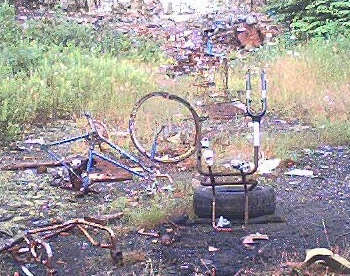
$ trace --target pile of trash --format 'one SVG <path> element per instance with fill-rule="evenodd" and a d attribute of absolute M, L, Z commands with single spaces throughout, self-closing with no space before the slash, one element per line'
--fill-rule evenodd
<path fill-rule="evenodd" d="M 273 39 L 280 31 L 278 26 L 273 24 L 273 20 L 266 15 L 259 13 L 237 14 L 227 14 L 226 18 L 220 20 L 216 17 L 207 16 L 207 19 L 197 22 L 182 24 L 178 24 L 165 29 L 166 35 L 166 42 L 163 47 L 167 54 L 175 59 L 176 63 L 168 68 L 176 74 L 180 74 L 208 70 L 212 67 L 216 67 L 220 65 L 224 59 L 229 59 L 242 58 L 251 51 L 265 44 L 273 44 Z"/>
<path fill-rule="evenodd" d="M 125 34 L 131 37 L 143 37 L 160 43 L 164 51 L 174 60 L 173 64 L 162 68 L 169 75 L 174 76 L 196 72 L 208 71 L 212 68 L 218 68 L 224 59 L 228 60 L 238 58 L 243 58 L 250 52 L 265 44 L 273 44 L 274 37 L 280 32 L 279 26 L 275 24 L 272 18 L 265 14 L 253 11 L 252 7 L 247 4 L 224 5 L 215 2 L 207 3 L 201 8 L 188 1 L 183 0 L 173 1 L 146 0 L 140 1 L 118 0 L 85 1 L 87 6 L 73 8 L 69 6 L 70 1 L 62 2 L 61 6 L 66 12 L 67 20 L 75 21 L 81 24 L 92 24 L 97 31 L 101 28 L 108 27 L 113 29 L 116 34 Z M 23 7 L 17 7 L 17 20 L 24 23 L 29 19 L 38 19 L 55 16 L 53 12 L 49 10 L 45 11 L 41 8 L 34 11 Z"/>

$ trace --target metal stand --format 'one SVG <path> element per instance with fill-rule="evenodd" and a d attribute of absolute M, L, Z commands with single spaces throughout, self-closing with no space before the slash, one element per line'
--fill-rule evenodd
<path fill-rule="evenodd" d="M 209 145 L 209 141 L 207 138 L 203 138 L 200 132 L 199 140 L 197 144 L 197 170 L 202 176 L 209 177 L 211 183 L 201 182 L 201 186 L 211 186 L 213 194 L 212 209 L 212 222 L 213 228 L 217 231 L 231 232 L 233 228 L 226 228 L 218 227 L 215 222 L 216 216 L 216 186 L 229 185 L 243 185 L 244 187 L 245 200 L 244 211 L 244 225 L 248 225 L 249 215 L 248 208 L 249 192 L 255 188 L 258 183 L 255 180 L 247 179 L 247 176 L 252 175 L 257 171 L 259 158 L 260 138 L 260 123 L 263 116 L 265 115 L 267 107 L 266 98 L 267 84 L 265 71 L 261 71 L 261 110 L 258 112 L 253 112 L 251 94 L 252 89 L 251 82 L 251 73 L 249 69 L 246 75 L 246 103 L 247 111 L 246 115 L 252 118 L 254 139 L 253 143 L 254 151 L 254 166 L 251 170 L 245 163 L 236 164 L 232 164 L 232 167 L 237 171 L 231 172 L 213 172 L 212 167 L 214 163 L 214 154 Z M 241 181 L 216 181 L 214 177 L 241 177 Z M 202 156 L 203 156 L 208 167 L 208 171 L 204 171 L 202 167 Z"/>

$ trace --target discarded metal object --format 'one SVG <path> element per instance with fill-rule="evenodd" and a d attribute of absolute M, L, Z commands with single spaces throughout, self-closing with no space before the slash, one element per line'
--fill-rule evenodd
<path fill-rule="evenodd" d="M 119 168 L 133 175 L 155 182 L 157 178 L 167 178 L 171 183 L 173 182 L 170 176 L 166 174 L 162 174 L 155 166 L 148 166 L 142 161 L 126 151 L 122 148 L 103 137 L 105 131 L 101 128 L 101 124 L 97 125 L 94 123 L 96 122 L 89 113 L 84 113 L 90 127 L 90 132 L 79 136 L 59 141 L 48 143 L 39 143 L 41 149 L 49 154 L 49 156 L 58 162 L 68 170 L 74 188 L 85 194 L 91 191 L 90 186 L 95 182 L 100 182 L 106 180 L 114 181 L 113 174 L 108 177 L 104 174 L 93 177 L 94 170 L 96 170 L 95 164 L 99 162 L 104 162 L 103 167 L 109 170 L 114 167 Z M 50 149 L 52 147 L 74 142 L 84 140 L 89 144 L 88 158 L 72 164 L 67 163 L 63 158 Z M 118 161 L 114 158 L 106 154 L 101 153 L 95 150 L 97 146 L 101 147 L 102 142 L 112 149 L 116 151 L 122 156 L 127 159 L 132 163 L 138 165 L 142 170 L 141 172 L 133 168 Z M 123 179 L 130 179 L 127 175 Z"/>
<path fill-rule="evenodd" d="M 145 232 L 145 229 L 143 228 L 139 230 L 138 231 L 139 234 L 149 236 L 158 238 L 159 237 L 159 233 L 151 232 Z"/>
<path fill-rule="evenodd" d="M 106 226 L 109 223 L 113 222 L 114 220 L 122 218 L 124 214 L 123 212 L 118 212 L 118 213 L 106 215 L 104 215 L 92 217 L 88 216 L 83 218 L 86 220 L 86 221 L 95 223 Z"/>
<path fill-rule="evenodd" d="M 346 275 L 350 274 L 350 262 L 346 259 L 338 254 L 334 254 L 331 250 L 324 248 L 316 248 L 312 249 L 306 249 L 306 256 L 304 261 L 296 263 L 288 262 L 287 265 L 291 267 L 300 268 L 305 268 L 317 262 L 319 262 L 332 269 L 332 271 L 338 273 Z"/>
<path fill-rule="evenodd" d="M 13 171 L 18 170 L 33 169 L 37 169 L 40 167 L 46 167 L 46 168 L 50 167 L 54 167 L 61 166 L 61 162 L 59 161 L 53 161 L 43 162 L 36 161 L 32 162 L 25 162 L 10 164 L 5 165 L 1 167 L 0 166 L 0 170 L 8 170 Z M 69 163 L 71 161 L 67 160 L 65 162 Z"/>
<path fill-rule="evenodd" d="M 37 173 L 46 173 L 48 168 L 62 166 L 62 162 L 63 162 L 70 166 L 72 170 L 68 170 L 71 185 L 73 190 L 78 191 L 82 188 L 81 176 L 85 172 L 88 161 L 88 159 L 84 159 L 76 157 L 72 157 L 74 158 L 69 158 L 63 161 L 52 161 L 42 162 L 38 161 L 28 162 L 23 162 L 14 164 L 10 164 L 2 166 L 0 170 L 16 170 L 33 169 L 37 169 Z M 120 168 L 113 166 L 109 163 L 103 160 L 96 159 L 94 163 L 95 172 L 90 174 L 90 179 L 92 183 L 103 182 L 111 182 L 131 180 L 133 175 Z"/>
<path fill-rule="evenodd" d="M 131 139 L 133 143 L 138 150 L 142 154 L 153 161 L 161 163 L 177 163 L 186 159 L 196 152 L 196 142 L 198 141 L 199 129 L 200 129 L 199 116 L 190 104 L 190 103 L 178 96 L 164 92 L 153 92 L 141 98 L 135 105 L 131 113 L 129 123 L 129 127 Z M 171 156 L 170 153 L 157 151 L 158 142 L 160 134 L 166 132 L 164 131 L 169 131 L 167 125 L 164 124 L 157 130 L 150 152 L 146 147 L 139 138 L 137 134 L 137 128 L 135 122 L 135 120 L 139 110 L 142 110 L 143 105 L 148 101 L 156 98 L 163 99 L 177 103 L 181 106 L 188 110 L 191 117 L 192 118 L 186 119 L 194 123 L 194 134 L 191 141 L 186 149 L 182 151 L 177 152 Z M 167 138 L 167 140 L 173 139 L 174 143 L 180 144 L 180 134 L 178 133 L 173 137 Z"/>
<path fill-rule="evenodd" d="M 211 186 L 213 195 L 212 206 L 212 225 L 216 231 L 221 231 L 228 232 L 232 231 L 232 228 L 228 228 L 218 227 L 215 222 L 216 216 L 215 212 L 216 202 L 216 186 L 221 185 L 243 185 L 245 195 L 244 222 L 247 226 L 249 217 L 248 210 L 248 192 L 252 190 L 256 187 L 257 183 L 256 181 L 247 179 L 247 176 L 254 174 L 257 171 L 259 163 L 260 133 L 260 123 L 263 116 L 265 115 L 267 106 L 266 103 L 266 96 L 267 88 L 266 75 L 265 71 L 261 71 L 261 111 L 255 112 L 252 108 L 252 101 L 251 94 L 252 90 L 251 81 L 251 73 L 249 69 L 246 75 L 246 115 L 250 117 L 253 121 L 254 139 L 253 143 L 254 151 L 254 167 L 251 169 L 241 165 L 242 164 L 231 164 L 232 168 L 236 170 L 236 172 L 213 172 L 212 168 L 214 164 L 214 154 L 210 147 L 209 140 L 199 135 L 199 139 L 197 143 L 197 171 L 203 176 L 209 177 L 211 183 L 201 182 L 201 185 L 206 186 Z M 227 182 L 223 181 L 218 181 L 214 178 L 224 176 L 239 177 L 242 179 L 238 181 L 231 181 Z M 202 169 L 202 158 L 204 159 L 208 168 L 207 172 Z"/>
<path fill-rule="evenodd" d="M 242 238 L 243 240 L 242 242 L 245 247 L 250 249 L 255 247 L 252 245 L 256 243 L 255 240 L 267 240 L 270 238 L 266 235 L 260 234 L 261 233 L 257 233 L 255 234 L 251 234 Z"/>
<path fill-rule="evenodd" d="M 109 249 L 113 263 L 118 265 L 122 263 L 122 252 L 117 249 L 116 240 L 116 236 L 113 230 L 110 228 L 101 224 L 87 221 L 86 219 L 74 219 L 61 223 L 26 231 L 24 235 L 18 238 L 9 240 L 4 246 L 0 248 L 0 253 L 10 253 L 17 262 L 21 264 L 35 262 L 42 264 L 46 267 L 47 275 L 50 276 L 57 274 L 53 266 L 53 252 L 48 241 L 63 232 L 73 231 L 71 230 L 76 229 L 81 231 L 92 245 L 101 248 Z M 109 236 L 109 242 L 103 243 L 95 240 L 88 230 L 89 228 L 106 232 Z M 28 270 L 26 275 L 31 275 L 29 270 L 22 265 L 22 270 Z M 42 252 L 42 251 L 44 251 L 44 258 Z M 40 237 L 35 237 L 36 234 Z"/>
<path fill-rule="evenodd" d="M 246 106 L 237 100 L 236 102 L 225 102 L 212 104 L 204 107 L 204 108 L 208 113 L 209 117 L 215 120 L 229 120 L 239 116 L 242 116 L 246 114 Z"/>

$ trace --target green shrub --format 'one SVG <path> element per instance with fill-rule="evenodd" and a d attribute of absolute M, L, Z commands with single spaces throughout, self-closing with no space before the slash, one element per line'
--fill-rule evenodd
<path fill-rule="evenodd" d="M 44 19 L 40 21 L 34 20 L 29 23 L 27 28 L 24 33 L 25 38 L 31 41 L 38 41 L 47 47 L 52 47 L 52 45 L 57 45 L 63 47 L 75 46 L 95 52 L 112 54 L 114 56 L 123 56 L 135 58 L 147 62 L 159 61 L 162 56 L 159 49 L 159 45 L 154 42 L 146 40 L 142 38 L 131 38 L 114 30 L 113 27 L 107 26 L 102 27 L 96 30 L 90 25 L 83 25 L 68 19 L 61 15 L 56 17 L 53 19 Z"/>
<path fill-rule="evenodd" d="M 13 7 L 9 6 L 7 2 L 0 2 L 0 27 L 1 25 L 0 32 L 0 48 L 8 44 L 12 44 L 12 45 L 16 44 L 20 41 L 22 32 L 15 20 L 15 11 Z"/>
<path fill-rule="evenodd" d="M 0 31 L 0 142 L 12 139 L 17 134 L 28 124 L 38 122 L 42 123 L 53 118 L 70 116 L 74 113 L 78 114 L 83 110 L 88 109 L 99 115 L 122 121 L 128 116 L 131 107 L 137 97 L 155 87 L 152 72 L 152 65 L 147 65 L 141 62 L 154 62 L 162 58 L 158 45 L 139 38 L 130 38 L 107 27 L 97 31 L 90 26 L 82 25 L 67 20 L 60 14 L 57 18 L 30 22 L 24 31 L 14 20 L 15 13 L 14 8 L 6 3 L 0 4 L 0 23 L 2 27 Z"/>
<path fill-rule="evenodd" d="M 87 109 L 106 118 L 117 120 L 127 117 L 133 104 L 137 98 L 155 88 L 152 74 L 147 73 L 147 66 L 142 64 L 119 59 L 110 55 L 95 55 L 88 51 L 77 47 L 71 46 L 63 50 L 59 47 L 51 49 L 44 53 L 38 67 L 29 74 L 19 74 L 15 77 L 9 77 L 0 80 L 0 102 L 1 106 L 0 117 L 1 134 L 5 137 L 0 137 L 3 140 L 10 139 L 27 123 L 44 122 L 53 118 L 68 117 L 73 113 L 77 114 Z"/>
<path fill-rule="evenodd" d="M 8 76 L 8 72 L 13 76 L 18 75 L 16 74 L 22 73 L 28 75 L 32 72 L 38 67 L 41 60 L 43 58 L 44 50 L 42 46 L 36 43 L 32 43 L 30 46 L 28 43 L 20 43 L 20 44 L 12 46 L 7 47 L 2 49 L 0 59 L 1 64 L 7 69 L 2 75 L 0 71 L 0 76 L 4 77 Z"/>
<path fill-rule="evenodd" d="M 346 0 L 289 0 L 280 1 L 275 0 L 271 1 L 268 9 L 270 13 L 275 13 L 280 21 L 285 23 L 290 27 L 292 31 L 298 38 L 303 39 L 314 37 L 323 37 L 328 38 L 335 35 L 340 35 L 338 34 L 349 36 L 350 34 L 350 1 Z"/>

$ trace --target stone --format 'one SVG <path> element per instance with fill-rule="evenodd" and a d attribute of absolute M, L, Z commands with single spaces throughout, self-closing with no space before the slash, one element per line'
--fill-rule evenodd
<path fill-rule="evenodd" d="M 250 25 L 256 24 L 258 21 L 257 17 L 254 15 L 249 15 L 248 17 L 247 15 L 246 22 L 249 26 Z"/>

